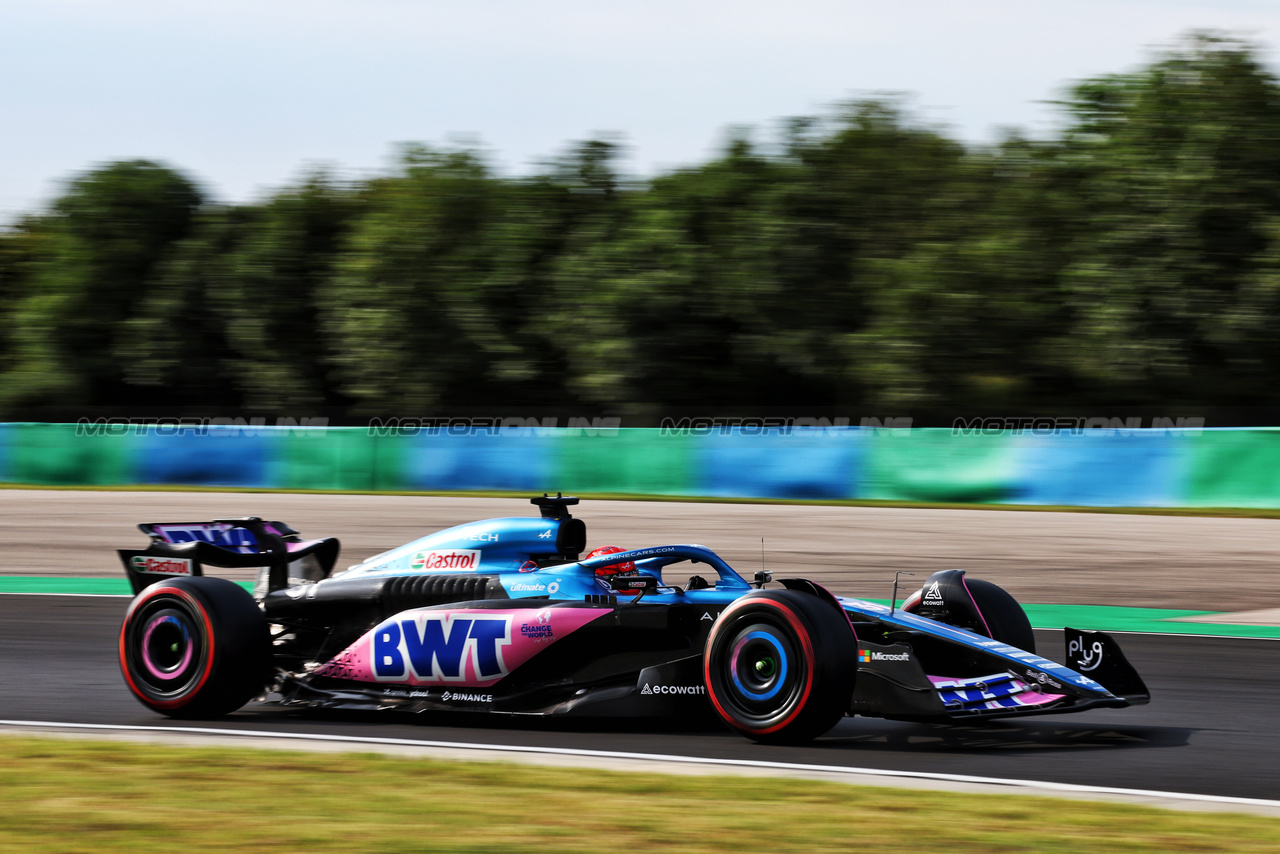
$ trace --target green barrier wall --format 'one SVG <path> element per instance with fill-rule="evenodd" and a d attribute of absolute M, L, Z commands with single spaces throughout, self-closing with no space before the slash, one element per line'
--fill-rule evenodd
<path fill-rule="evenodd" d="M 2 480 L 10 482 L 50 485 L 114 485 L 131 483 L 135 472 L 135 456 L 138 446 L 137 437 L 130 435 L 76 435 L 76 425 L 66 424 L 5 424 L 5 469 Z"/>
<path fill-rule="evenodd" d="M 565 492 L 626 493 L 664 495 L 681 495 L 698 494 L 694 442 L 696 438 L 682 435 L 660 437 L 655 429 L 619 429 L 614 436 L 594 436 L 570 432 L 550 436 L 557 489 Z"/>
<path fill-rule="evenodd" d="M 1181 502 L 1182 506 L 1268 508 L 1280 506 L 1280 430 L 1270 429 L 1204 431 L 1202 435 L 1189 438 L 1188 471 Z"/>
<path fill-rule="evenodd" d="M 1280 508 L 1280 429 L 1162 430 L 1100 430 L 1046 435 L 1003 432 L 958 434 L 950 429 L 834 429 L 673 433 L 650 429 L 585 430 L 532 428 L 509 431 L 398 435 L 376 434 L 364 428 L 231 428 L 227 430 L 84 430 L 68 424 L 0 424 L 0 482 L 41 485 L 87 486 L 164 484 L 356 491 L 505 489 L 619 494 L 851 499 L 953 503 L 1022 503 L 1056 505 Z"/>
<path fill-rule="evenodd" d="M 856 491 L 857 498 L 950 503 L 998 503 L 1014 494 L 1018 479 L 1017 448 L 1007 433 L 956 437 L 949 428 L 902 431 L 875 431 L 871 436 L 863 480 Z"/>
<path fill-rule="evenodd" d="M 279 439 L 277 461 L 269 467 L 269 485 L 292 489 L 307 489 L 361 491 L 389 491 L 406 489 L 402 456 L 409 448 L 409 437 L 369 435 L 367 430 L 360 428 L 327 428 L 321 433 L 286 431 Z"/>

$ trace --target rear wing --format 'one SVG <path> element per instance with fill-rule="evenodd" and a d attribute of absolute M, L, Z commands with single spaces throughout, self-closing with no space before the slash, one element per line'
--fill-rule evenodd
<path fill-rule="evenodd" d="M 265 521 L 258 517 L 240 517 L 193 523 L 144 523 L 137 527 L 152 539 L 145 549 L 117 549 L 135 595 L 154 583 L 177 576 L 203 576 L 205 566 L 259 569 L 259 582 L 254 594 L 259 596 L 300 583 L 314 582 L 329 575 L 338 557 L 341 543 L 335 538 L 302 541 L 296 529 L 277 521 Z"/>

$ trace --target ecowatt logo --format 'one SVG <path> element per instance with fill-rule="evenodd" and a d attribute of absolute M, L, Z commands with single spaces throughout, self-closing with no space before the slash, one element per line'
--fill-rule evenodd
<path fill-rule="evenodd" d="M 645 684 L 640 693 L 643 695 L 703 695 L 707 692 L 705 686 L 701 685 L 655 685 Z"/>

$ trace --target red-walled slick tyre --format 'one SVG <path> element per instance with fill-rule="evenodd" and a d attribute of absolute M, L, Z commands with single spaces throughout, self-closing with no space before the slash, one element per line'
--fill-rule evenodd
<path fill-rule="evenodd" d="M 240 586 L 221 578 L 193 577 L 162 581 L 146 589 L 132 601 L 120 631 L 119 648 L 120 663 L 127 686 L 138 700 L 152 710 L 174 718 L 214 718 L 233 712 L 261 691 L 269 673 L 271 645 L 267 621 L 253 598 Z"/>
<path fill-rule="evenodd" d="M 726 724 L 747 738 L 766 743 L 800 743 L 816 738 L 831 729 L 849 709 L 857 671 L 857 640 L 844 613 L 812 595 L 791 589 L 753 592 L 738 599 L 722 612 L 708 636 L 704 657 L 704 677 L 713 707 Z"/>

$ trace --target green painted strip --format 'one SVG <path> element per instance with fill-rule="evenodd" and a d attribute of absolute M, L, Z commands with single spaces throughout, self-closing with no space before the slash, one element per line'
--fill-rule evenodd
<path fill-rule="evenodd" d="M 1211 611 L 1076 605 L 1048 605 L 1026 604 L 1024 608 L 1033 626 L 1042 629 L 1059 629 L 1065 626 L 1089 630 L 1193 635 L 1280 638 L 1280 626 L 1241 625 L 1226 623 L 1202 623 L 1180 622 L 1178 618 L 1215 614 Z M 132 595 L 126 578 L 92 578 L 17 576 L 0 576 L 0 593 L 64 594 L 71 595 Z M 240 586 L 251 592 L 252 582 L 240 582 Z M 867 599 L 869 601 L 887 605 L 889 600 Z"/>
<path fill-rule="evenodd" d="M 1211 611 L 1139 608 L 1111 606 L 1036 604 L 1023 604 L 1034 629 L 1060 629 L 1066 626 L 1084 630 L 1102 631 L 1263 638 L 1280 638 L 1280 626 L 1245 625 L 1225 623 L 1202 623 L 1180 622 L 1179 618 L 1215 614 Z M 866 599 L 865 601 L 888 605 L 890 600 L 878 599 Z"/>
<path fill-rule="evenodd" d="M 1069 626 L 1080 629 L 1106 631 L 1262 638 L 1280 638 L 1280 626 L 1246 625 L 1221 622 L 1208 623 L 1182 622 L 1179 618 L 1215 614 L 1210 611 L 1136 608 L 1110 606 L 1052 605 L 1025 605 L 1024 608 L 1034 628 L 1054 629 Z"/>
<path fill-rule="evenodd" d="M 131 586 L 126 578 L 89 578 L 22 576 L 0 576 L 0 593 L 60 594 L 69 595 L 109 595 L 132 596 Z M 242 587 L 251 592 L 254 585 L 250 582 L 237 582 Z"/>
<path fill-rule="evenodd" d="M 84 595 L 130 595 L 131 591 L 128 581 L 124 578 L 31 577 L 22 576 L 1 576 L 0 581 L 0 593 L 26 593 Z"/>

